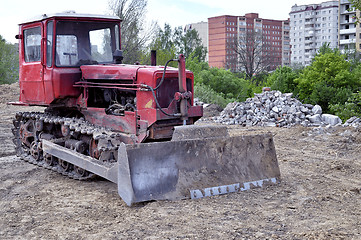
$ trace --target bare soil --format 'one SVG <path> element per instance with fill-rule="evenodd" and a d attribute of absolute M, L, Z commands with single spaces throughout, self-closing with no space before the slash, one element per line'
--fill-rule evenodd
<path fill-rule="evenodd" d="M 6 105 L 6 101 L 18 101 L 18 84 L 0 86 L 0 141 L 3 145 L 0 149 L 0 239 L 361 239 L 361 129 L 340 127 L 332 128 L 258 128 L 248 129 L 231 126 L 232 132 L 252 131 L 259 132 L 269 131 L 273 133 L 281 174 L 282 181 L 279 185 L 243 192 L 195 200 L 147 202 L 130 208 L 119 198 L 115 184 L 100 179 L 82 182 L 70 179 L 58 174 L 22 161 L 14 155 L 11 129 L 13 116 L 18 111 L 41 111 L 41 108 L 34 108 Z"/>

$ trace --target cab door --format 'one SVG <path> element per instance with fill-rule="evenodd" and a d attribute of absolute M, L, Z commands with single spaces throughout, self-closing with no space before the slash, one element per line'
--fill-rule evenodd
<path fill-rule="evenodd" d="M 44 74 L 43 54 L 44 48 L 42 45 L 43 33 L 42 24 L 40 22 L 22 26 L 22 44 L 20 48 L 20 65 L 19 69 L 20 95 L 20 101 L 27 103 L 33 103 L 40 104 L 44 103 L 45 98 L 43 78 Z"/>

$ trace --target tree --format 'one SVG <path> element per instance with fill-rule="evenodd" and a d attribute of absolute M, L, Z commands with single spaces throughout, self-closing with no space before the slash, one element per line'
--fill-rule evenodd
<path fill-rule="evenodd" d="M 178 27 L 173 30 L 169 24 L 165 24 L 162 30 L 159 26 L 156 32 L 155 37 L 148 47 L 147 53 L 145 54 L 145 58 L 141 63 L 149 64 L 150 58 L 149 54 L 150 50 L 157 50 L 157 63 L 163 65 L 170 59 L 174 59 L 178 56 L 175 55 L 184 54 L 186 58 L 194 58 L 198 61 L 204 61 L 207 52 L 205 47 L 203 47 L 197 31 L 196 30 L 192 30 L 184 32 L 181 27 Z"/>
<path fill-rule="evenodd" d="M 349 1 L 351 4 L 351 8 L 349 9 L 350 11 L 354 8 L 360 10 L 361 12 L 361 0 L 349 0 Z M 354 18 L 356 19 L 356 23 L 360 23 L 360 19 L 359 17 L 355 15 Z"/>
<path fill-rule="evenodd" d="M 200 61 L 205 61 L 205 59 L 207 52 L 207 48 L 202 45 L 202 42 L 197 31 L 197 30 L 194 29 L 188 30 L 184 32 L 181 27 L 179 27 L 175 29 L 174 34 L 174 42 L 178 49 L 178 52 L 184 54 L 185 57 L 188 58 L 191 56 L 194 58 L 198 59 Z"/>
<path fill-rule="evenodd" d="M 330 44 L 331 43 L 323 43 L 323 44 L 318 50 L 315 56 L 315 57 L 318 56 L 328 53 L 338 53 L 338 49 L 331 49 Z"/>
<path fill-rule="evenodd" d="M 245 72 L 246 78 L 253 81 L 255 75 L 259 74 L 266 71 L 270 70 L 273 64 L 272 62 L 273 58 L 271 56 L 271 48 L 268 44 L 262 33 L 256 29 L 247 29 L 247 31 L 243 32 L 239 37 L 235 37 L 228 40 L 228 48 L 227 52 L 230 58 L 228 68 L 233 68 L 229 65 L 238 65 L 239 70 Z M 236 56 L 232 55 L 233 52 L 236 53 Z"/>
<path fill-rule="evenodd" d="M 177 50 L 175 45 L 173 41 L 173 32 L 170 25 L 166 23 L 165 22 L 164 29 L 161 29 L 158 25 L 156 31 L 154 35 L 154 37 L 148 46 L 148 48 L 145 53 L 143 58 L 142 61 L 143 64 L 150 64 L 150 51 L 152 50 L 156 50 L 157 52 L 157 64 L 160 65 L 165 65 L 167 61 L 171 59 L 175 59 L 177 54 Z M 171 62 L 170 66 L 176 66 L 176 64 Z"/>
<path fill-rule="evenodd" d="M 4 84 L 5 83 L 7 84 L 15 82 L 18 80 L 18 69 L 19 63 L 17 49 L 17 45 L 14 45 L 6 43 L 5 38 L 4 40 L 0 34 L 0 84 Z"/>
<path fill-rule="evenodd" d="M 361 85 L 360 77 L 358 71 L 351 71 L 351 63 L 345 60 L 345 56 L 338 51 L 328 52 L 316 56 L 314 60 L 310 66 L 306 67 L 300 75 L 295 81 L 298 85 L 297 86 L 300 98 L 305 102 L 313 104 L 319 104 L 326 113 L 329 109 L 329 105 L 332 104 L 342 103 L 346 102 L 353 92 L 357 90 Z"/>
<path fill-rule="evenodd" d="M 146 12 L 147 0 L 110 0 L 109 5 L 110 9 L 114 14 L 122 19 L 121 26 L 121 39 L 123 54 L 124 58 L 122 62 L 131 64 L 141 59 L 144 47 L 154 32 L 154 26 L 150 27 L 150 29 L 145 30 L 145 21 L 144 21 Z"/>
<path fill-rule="evenodd" d="M 361 0 L 349 0 L 349 1 L 352 5 L 354 7 L 359 10 L 361 10 Z"/>
<path fill-rule="evenodd" d="M 201 71 L 198 75 L 197 83 L 200 83 L 211 87 L 215 91 L 219 93 L 223 93 L 227 98 L 239 101 L 244 101 L 249 95 L 250 84 L 246 80 L 236 77 L 235 74 L 228 70 L 216 68 L 208 68 L 210 69 Z"/>
<path fill-rule="evenodd" d="M 292 92 L 296 92 L 295 91 L 297 85 L 294 80 L 298 77 L 298 73 L 297 72 L 292 70 L 290 67 L 284 66 L 285 67 L 280 67 L 278 68 L 268 77 L 267 82 L 267 86 L 271 87 L 272 90 L 278 90 L 284 93 Z"/>

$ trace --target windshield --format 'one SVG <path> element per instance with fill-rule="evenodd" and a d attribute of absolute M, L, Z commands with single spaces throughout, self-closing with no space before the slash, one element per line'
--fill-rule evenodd
<path fill-rule="evenodd" d="M 63 21 L 58 21 L 56 25 L 56 41 L 55 62 L 57 67 L 67 67 L 72 66 L 77 67 L 81 65 L 87 64 L 110 63 L 113 59 L 113 52 L 120 49 L 119 32 L 119 27 L 117 23 L 107 22 L 85 22 Z"/>

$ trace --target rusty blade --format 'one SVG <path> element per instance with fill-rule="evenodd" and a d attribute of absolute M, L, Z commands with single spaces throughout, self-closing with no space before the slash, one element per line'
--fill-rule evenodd
<path fill-rule="evenodd" d="M 250 188 L 279 182 L 280 174 L 272 134 L 260 134 L 232 137 L 222 137 L 186 140 L 179 140 L 157 143 L 146 143 L 135 145 L 121 145 L 118 152 L 118 192 L 122 199 L 129 205 L 138 202 L 153 200 L 174 200 L 188 198 L 196 198 L 245 190 Z"/>

